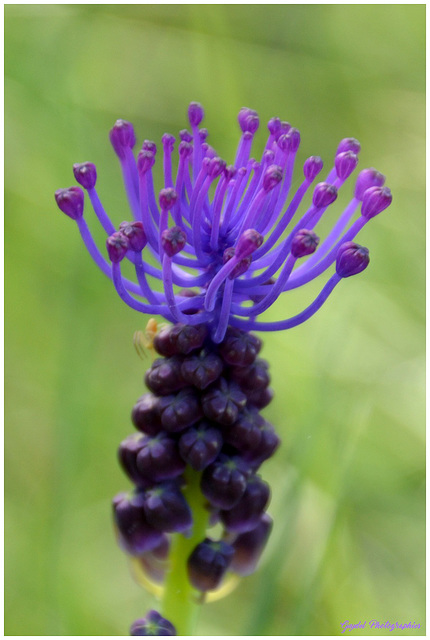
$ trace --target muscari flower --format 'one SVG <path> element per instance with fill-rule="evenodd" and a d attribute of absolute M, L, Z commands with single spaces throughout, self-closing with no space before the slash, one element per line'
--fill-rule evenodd
<path fill-rule="evenodd" d="M 133 220 L 115 227 L 102 204 L 96 189 L 97 173 L 93 163 L 74 164 L 75 179 L 86 191 L 96 214 L 107 235 L 106 246 L 108 260 L 98 248 L 89 230 L 84 215 L 84 192 L 77 186 L 58 190 L 55 195 L 59 208 L 76 222 L 89 253 L 101 270 L 110 278 L 123 301 L 132 308 L 145 314 L 160 315 L 170 322 L 209 327 L 214 343 L 223 342 L 228 325 L 246 331 L 254 330 L 267 331 L 291 328 L 307 320 L 320 308 L 340 280 L 358 273 L 367 267 L 369 260 L 368 250 L 355 243 L 355 237 L 368 221 L 390 205 L 392 198 L 390 190 L 384 186 L 385 177 L 374 169 L 365 169 L 358 174 L 352 198 L 322 243 L 314 230 L 357 165 L 361 145 L 353 138 L 343 139 L 338 146 L 333 163 L 323 180 L 313 185 L 324 168 L 320 156 L 310 156 L 304 163 L 302 181 L 296 191 L 292 190 L 293 172 L 300 143 L 299 130 L 273 117 L 268 124 L 269 135 L 260 162 L 251 157 L 252 142 L 259 125 L 258 113 L 248 108 L 242 108 L 237 119 L 242 132 L 233 165 L 227 165 L 206 141 L 207 131 L 199 127 L 203 118 L 203 108 L 197 103 L 191 103 L 188 110 L 191 131 L 180 131 L 176 175 L 173 168 L 175 138 L 167 133 L 162 137 L 164 185 L 156 198 L 153 175 L 157 149 L 154 142 L 145 140 L 136 158 L 133 152 L 136 142 L 133 126 L 127 121 L 117 120 L 110 133 L 110 140 L 119 159 Z M 334 270 L 313 302 L 298 315 L 273 321 L 262 321 L 257 319 L 285 292 L 307 284 L 334 266 Z M 135 281 L 124 277 L 121 266 L 124 260 L 132 263 L 136 276 Z M 154 266 L 143 257 L 143 248 L 157 259 L 159 266 Z M 313 192 L 310 207 L 302 204 L 308 192 Z M 162 384 L 162 376 L 156 374 L 153 384 Z"/>
<path fill-rule="evenodd" d="M 59 208 L 76 222 L 89 253 L 103 272 L 111 279 L 120 297 L 135 311 L 163 316 L 174 325 L 162 327 L 153 338 L 153 347 L 159 355 L 144 376 L 148 391 L 137 400 L 130 417 L 138 432 L 121 443 L 118 453 L 120 464 L 135 488 L 113 499 L 114 521 L 119 544 L 154 584 L 164 584 L 171 572 L 187 577 L 193 588 L 204 593 L 218 589 L 229 573 L 245 576 L 254 571 L 272 530 L 272 520 L 266 512 L 271 490 L 258 474 L 262 464 L 274 454 L 281 442 L 273 426 L 259 414 L 273 399 L 267 362 L 259 357 L 262 341 L 249 331 L 287 329 L 304 322 L 318 310 L 341 279 L 360 273 L 369 264 L 369 251 L 355 242 L 355 237 L 368 221 L 390 205 L 392 197 L 382 174 L 373 169 L 364 169 L 357 177 L 352 198 L 323 242 L 314 230 L 357 165 L 361 145 L 353 138 L 346 138 L 338 145 L 333 164 L 322 182 L 314 184 L 324 165 L 320 157 L 311 155 L 303 164 L 303 179 L 295 193 L 291 192 L 294 166 L 301 139 L 298 130 L 274 117 L 268 123 L 269 134 L 260 162 L 251 158 L 252 141 L 260 124 L 257 112 L 242 108 L 238 118 L 242 133 L 233 165 L 228 166 L 206 142 L 207 130 L 199 128 L 203 117 L 203 107 L 193 102 L 187 111 L 192 132 L 181 130 L 176 175 L 173 170 L 174 137 L 166 133 L 162 138 L 164 185 L 156 198 L 152 171 L 157 153 L 156 143 L 145 140 L 136 158 L 133 152 L 136 140 L 132 124 L 118 119 L 110 133 L 110 140 L 119 159 L 133 219 L 114 227 L 96 191 L 97 173 L 93 163 L 74 164 L 75 179 L 83 187 L 106 234 L 107 260 L 97 246 L 84 219 L 84 192 L 78 186 L 58 190 L 55 195 Z M 316 299 L 299 315 L 270 322 L 257 320 L 284 292 L 302 286 L 335 267 Z M 130 635 L 189 635 L 189 625 L 167 596 L 167 610 L 175 626 L 154 610 L 132 625 Z M 224 530 L 219 541 L 195 531 L 194 510 L 203 503 L 208 530 L 216 523 Z M 173 537 L 183 535 L 191 541 L 193 549 L 187 557 L 174 549 Z M 124 277 L 121 264 L 129 261 L 136 274 L 135 281 Z M 158 260 L 157 267 L 144 258 L 143 249 Z M 192 606 L 192 600 L 182 600 L 180 611 Z M 178 595 L 177 575 L 172 584 Z M 193 503 L 188 502 L 193 482 Z M 303 204 L 308 194 L 311 205 Z"/>

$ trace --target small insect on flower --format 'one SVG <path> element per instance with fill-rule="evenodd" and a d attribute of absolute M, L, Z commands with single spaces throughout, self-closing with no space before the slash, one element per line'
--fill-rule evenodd
<path fill-rule="evenodd" d="M 159 324 L 156 319 L 150 317 L 144 330 L 137 330 L 133 336 L 133 344 L 137 353 L 142 360 L 148 357 L 153 357 L 154 353 L 154 338 L 161 329 L 166 326 L 164 323 Z"/>

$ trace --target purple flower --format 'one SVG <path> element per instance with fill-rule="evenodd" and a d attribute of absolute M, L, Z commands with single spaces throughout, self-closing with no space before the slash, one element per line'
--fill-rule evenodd
<path fill-rule="evenodd" d="M 174 137 L 166 133 L 162 139 L 164 186 L 157 198 L 152 173 L 157 151 L 156 144 L 146 139 L 136 157 L 133 151 L 136 141 L 133 125 L 118 119 L 110 133 L 110 139 L 120 163 L 133 221 L 114 227 L 96 192 L 96 168 L 91 162 L 74 166 L 75 178 L 86 190 L 94 210 L 107 235 L 107 260 L 97 247 L 83 216 L 83 192 L 77 187 L 56 191 L 58 207 L 76 222 L 89 252 L 102 271 L 111 278 L 120 297 L 132 308 L 143 313 L 157 314 L 176 324 L 209 326 L 214 343 L 222 342 L 229 326 L 246 330 L 271 330 L 291 328 L 310 318 L 321 306 L 342 277 L 333 269 L 341 246 L 352 241 L 366 223 L 391 203 L 391 193 L 384 185 L 385 177 L 374 169 L 363 169 L 351 190 L 353 196 L 331 231 L 318 245 L 314 230 L 327 209 L 335 203 L 339 191 L 357 165 L 361 145 L 353 138 L 344 138 L 338 146 L 332 166 L 319 184 L 311 186 L 324 167 L 320 156 L 310 156 L 303 165 L 304 179 L 295 192 L 291 189 L 295 161 L 300 143 L 300 133 L 288 123 L 272 118 L 268 124 L 269 134 L 260 163 L 251 158 L 251 146 L 259 125 L 258 113 L 242 107 L 238 118 L 241 135 L 234 163 L 228 166 L 206 142 L 207 131 L 199 127 L 205 113 L 200 104 L 193 102 L 187 111 L 192 132 L 181 130 L 178 148 L 178 170 L 173 174 Z M 315 300 L 297 316 L 273 322 L 262 322 L 256 318 L 269 308 L 282 293 L 306 284 L 329 270 L 332 274 Z M 125 259 L 133 264 L 136 274 L 135 280 L 125 279 L 120 262 Z M 144 258 L 141 251 L 147 243 L 150 252 L 158 258 L 159 266 L 155 266 Z M 312 194 L 310 207 L 300 206 L 309 190 Z M 162 283 L 162 291 L 151 283 L 158 280 Z M 361 213 L 352 221 L 362 201 Z"/>
<path fill-rule="evenodd" d="M 154 610 L 148 612 L 145 618 L 137 619 L 131 626 L 130 631 L 130 635 L 135 636 L 141 635 L 144 636 L 177 635 L 175 627 L 166 619 L 162 617 L 159 613 Z"/>
<path fill-rule="evenodd" d="M 231 562 L 234 551 L 232 546 L 223 541 L 215 541 L 207 538 L 195 548 L 188 559 L 187 563 L 189 579 L 193 586 L 197 589 L 204 592 L 215 589 L 219 586 Z"/>

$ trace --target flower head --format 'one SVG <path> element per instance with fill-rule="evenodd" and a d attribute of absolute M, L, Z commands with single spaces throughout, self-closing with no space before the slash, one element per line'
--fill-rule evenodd
<path fill-rule="evenodd" d="M 304 179 L 294 194 L 291 189 L 294 165 L 300 142 L 299 130 L 273 117 L 268 124 L 269 136 L 260 162 L 251 157 L 252 142 L 260 123 L 258 115 L 253 109 L 241 108 L 238 119 L 241 135 L 234 163 L 228 166 L 206 142 L 207 130 L 199 127 L 205 114 L 200 104 L 192 102 L 187 110 L 191 131 L 182 130 L 179 135 L 177 170 L 173 171 L 175 137 L 169 134 L 162 137 L 164 188 L 156 197 L 152 173 L 157 153 L 157 144 L 146 139 L 136 157 L 133 151 L 136 141 L 133 125 L 124 120 L 118 120 L 110 132 L 110 139 L 120 163 L 133 220 L 114 227 L 95 190 L 97 175 L 95 166 L 88 162 L 74 165 L 74 174 L 79 184 L 86 189 L 94 210 L 107 235 L 106 246 L 108 261 L 96 246 L 83 217 L 84 193 L 78 186 L 58 190 L 55 195 L 59 208 L 76 222 L 89 252 L 102 271 L 111 278 L 120 297 L 132 308 L 143 313 L 158 314 L 176 324 L 209 326 L 214 342 L 223 342 L 228 325 L 245 330 L 270 330 L 290 328 L 308 319 L 317 311 L 340 280 L 363 270 L 368 264 L 368 251 L 353 242 L 364 225 L 392 202 L 391 191 L 384 186 L 385 177 L 373 168 L 361 171 L 356 180 L 352 198 L 332 230 L 321 242 L 314 230 L 328 208 L 335 203 L 338 193 L 357 166 L 360 143 L 353 138 L 344 138 L 338 146 L 332 166 L 322 181 L 312 187 L 315 178 L 322 172 L 323 162 L 319 156 L 309 156 L 303 166 Z M 256 318 L 270 307 L 282 293 L 308 283 L 335 265 L 334 271 L 318 296 L 304 311 L 293 317 L 273 322 L 261 322 Z M 126 279 L 121 270 L 122 260 L 131 261 L 136 273 L 135 281 Z M 160 266 L 154 266 L 144 259 L 142 252 L 145 246 L 158 260 Z M 312 195 L 310 207 L 301 206 L 308 191 Z M 162 282 L 162 291 L 152 285 L 153 279 Z M 360 213 L 353 222 L 353 216 L 360 206 Z"/>

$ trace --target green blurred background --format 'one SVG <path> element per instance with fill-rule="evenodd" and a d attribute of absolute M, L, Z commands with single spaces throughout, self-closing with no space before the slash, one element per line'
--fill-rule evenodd
<path fill-rule="evenodd" d="M 100 195 L 117 223 L 128 217 L 118 163 L 108 142 L 108 130 L 119 116 L 134 122 L 139 141 L 184 129 L 187 103 L 194 99 L 204 104 L 211 143 L 227 161 L 233 160 L 238 137 L 237 112 L 244 104 L 258 110 L 263 125 L 255 143 L 261 152 L 266 136 L 264 122 L 276 114 L 301 129 L 300 161 L 313 154 L 322 155 L 328 167 L 341 137 L 356 136 L 362 144 L 360 167 L 374 166 L 387 175 L 394 197 L 393 205 L 361 232 L 359 241 L 371 248 L 371 267 L 363 274 L 342 283 L 322 310 L 304 326 L 265 338 L 264 356 L 270 360 L 276 399 L 264 412 L 282 434 L 283 446 L 262 473 L 274 486 L 270 512 L 277 523 L 258 573 L 243 581 L 231 597 L 203 608 L 199 630 L 200 635 L 338 635 L 343 621 L 417 622 L 422 628 L 402 633 L 424 635 L 424 261 L 424 62 L 425 6 L 414 5 L 6 5 L 6 13 L 6 573 L 6 635 L 128 635 L 128 625 L 156 603 L 132 581 L 124 554 L 116 546 L 110 520 L 110 498 L 129 485 L 116 464 L 116 445 L 132 431 L 129 410 L 143 390 L 142 377 L 145 365 L 134 352 L 131 335 L 147 321 L 124 306 L 85 252 L 74 223 L 55 208 L 53 191 L 73 184 L 72 163 L 93 160 L 98 166 Z M 271 314 L 278 319 L 295 312 L 319 290 L 286 295 Z M 353 635 L 397 635 L 367 628 Z M 301 180 L 298 166 L 294 184 Z"/>

